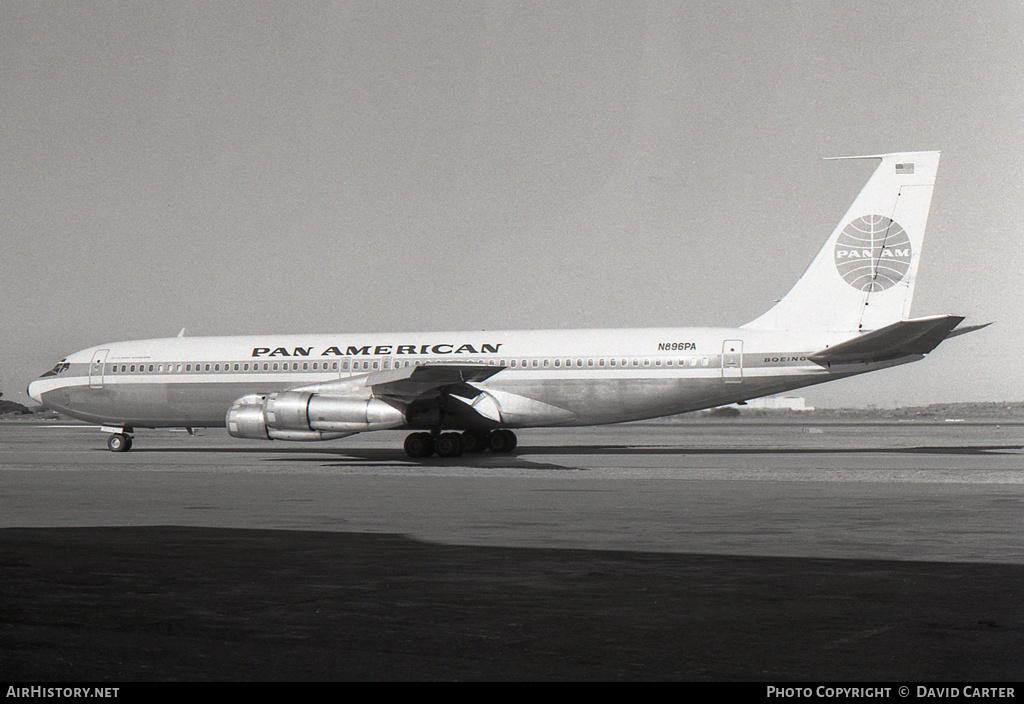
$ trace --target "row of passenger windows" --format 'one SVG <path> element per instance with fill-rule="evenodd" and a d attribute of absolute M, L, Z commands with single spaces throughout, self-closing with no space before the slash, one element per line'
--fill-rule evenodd
<path fill-rule="evenodd" d="M 201 363 L 135 364 L 114 364 L 109 370 L 110 374 L 127 373 L 184 373 L 207 372 L 241 372 L 274 371 L 300 371 L 300 362 L 290 363 L 259 363 Z M 338 371 L 340 362 L 305 362 L 301 363 L 301 371 Z M 348 362 L 344 361 L 340 368 L 348 370 Z"/>
<path fill-rule="evenodd" d="M 433 363 L 450 364 L 454 361 L 450 358 L 439 360 L 393 360 L 385 358 L 381 359 L 313 362 L 282 362 L 186 363 L 114 364 L 110 366 L 107 373 L 114 374 L 137 373 L 205 373 L 297 371 L 327 372 L 350 371 L 368 371 L 416 366 Z M 506 366 L 513 369 L 620 368 L 659 367 L 709 367 L 709 357 L 682 358 L 557 358 L 459 360 L 463 363 L 494 366 Z"/>
<path fill-rule="evenodd" d="M 645 367 L 693 367 L 700 366 L 707 367 L 710 361 L 708 357 L 692 357 L 690 358 L 566 358 L 553 358 L 515 359 L 510 360 L 507 366 L 511 368 L 584 368 L 622 368 Z M 505 360 L 498 360 L 498 365 L 505 366 Z"/>

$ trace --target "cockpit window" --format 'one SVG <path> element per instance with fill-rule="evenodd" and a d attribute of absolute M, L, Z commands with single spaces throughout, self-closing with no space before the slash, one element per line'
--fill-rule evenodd
<path fill-rule="evenodd" d="M 57 363 L 51 370 L 47 372 L 42 375 L 44 377 L 55 376 L 67 370 L 70 365 L 65 360 L 61 360 L 61 362 Z"/>

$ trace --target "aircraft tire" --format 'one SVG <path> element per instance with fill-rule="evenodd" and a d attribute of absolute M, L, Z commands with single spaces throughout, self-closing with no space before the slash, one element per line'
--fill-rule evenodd
<path fill-rule="evenodd" d="M 461 435 L 465 452 L 470 453 L 479 453 L 485 451 L 488 446 L 486 433 L 480 433 L 472 431 L 464 431 Z"/>
<path fill-rule="evenodd" d="M 125 452 L 131 449 L 132 443 L 131 437 L 122 433 L 116 433 L 109 436 L 107 440 L 108 449 L 113 452 Z"/>
<path fill-rule="evenodd" d="M 409 434 L 406 439 L 404 445 L 405 452 L 409 457 L 416 458 L 426 458 L 433 454 L 435 450 L 434 445 L 434 439 L 430 433 L 420 432 Z"/>
<path fill-rule="evenodd" d="M 462 455 L 464 450 L 462 437 L 457 433 L 443 433 L 435 439 L 435 451 L 439 457 L 457 457 Z"/>
<path fill-rule="evenodd" d="M 517 437 L 511 430 L 505 429 L 497 429 L 488 434 L 488 447 L 492 452 L 499 453 L 508 453 L 513 451 L 517 445 Z"/>

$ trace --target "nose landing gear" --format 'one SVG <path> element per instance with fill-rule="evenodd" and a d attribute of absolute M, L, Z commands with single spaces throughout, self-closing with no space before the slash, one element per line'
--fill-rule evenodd
<path fill-rule="evenodd" d="M 132 436 L 122 432 L 110 435 L 107 440 L 107 446 L 110 451 L 115 452 L 126 452 L 130 450 L 132 446 Z"/>

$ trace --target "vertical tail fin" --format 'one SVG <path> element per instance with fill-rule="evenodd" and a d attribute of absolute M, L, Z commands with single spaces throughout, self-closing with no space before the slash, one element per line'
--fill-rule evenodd
<path fill-rule="evenodd" d="M 939 151 L 906 152 L 864 157 L 838 157 L 882 159 L 880 164 L 805 273 L 783 299 L 765 314 L 743 326 L 748 329 L 809 330 L 854 332 L 873 330 L 909 317 L 911 303 L 939 158 Z"/>

